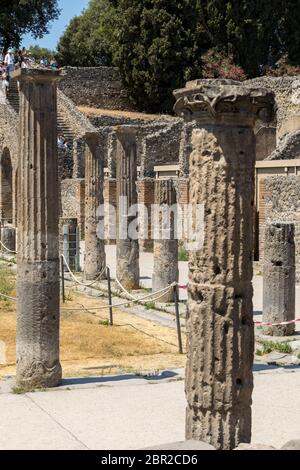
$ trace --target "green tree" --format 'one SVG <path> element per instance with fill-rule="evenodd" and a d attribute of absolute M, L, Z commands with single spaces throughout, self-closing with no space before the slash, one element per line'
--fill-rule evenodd
<path fill-rule="evenodd" d="M 39 38 L 48 32 L 48 23 L 57 18 L 59 14 L 59 10 L 57 4 L 57 0 L 1 0 L 0 13 L 0 45 L 5 48 L 12 47 L 19 47 L 23 35 L 29 32 L 36 38 Z"/>
<path fill-rule="evenodd" d="M 278 33 L 279 40 L 281 51 L 286 54 L 289 60 L 292 65 L 300 65 L 300 0 L 282 0 L 281 2 L 282 14 L 279 22 Z"/>
<path fill-rule="evenodd" d="M 81 66 L 88 66 L 111 65 L 112 61 L 112 21 L 114 10 L 112 3 L 108 0 L 91 0 L 89 5 L 82 15 L 73 18 L 60 40 L 58 46 L 58 57 L 59 61 L 62 65 Z"/>
<path fill-rule="evenodd" d="M 37 61 L 39 61 L 44 57 L 48 58 L 48 60 L 56 56 L 56 52 L 51 50 L 50 49 L 41 47 L 37 45 L 31 45 L 28 49 L 28 50 L 36 60 Z"/>
<path fill-rule="evenodd" d="M 176 88 L 183 86 L 185 81 L 199 75 L 199 69 L 201 61 L 201 52 L 207 49 L 208 43 L 200 25 L 198 7 L 194 0 L 178 0 L 174 2 L 167 0 L 119 0 L 115 17 L 114 52 L 113 56 L 115 64 L 119 67 L 123 80 L 129 91 L 132 101 L 137 105 L 139 109 L 154 112 L 168 112 L 172 109 L 173 103 L 172 91 Z"/>
<path fill-rule="evenodd" d="M 233 0 L 229 1 L 217 0 L 199 0 L 200 14 L 200 20 L 213 46 L 229 55 L 232 54 L 236 63 L 242 67 L 250 78 L 260 74 L 263 66 L 268 64 L 272 57 L 276 58 L 280 50 L 278 34 L 279 30 L 279 24 L 282 19 L 282 0 Z"/>

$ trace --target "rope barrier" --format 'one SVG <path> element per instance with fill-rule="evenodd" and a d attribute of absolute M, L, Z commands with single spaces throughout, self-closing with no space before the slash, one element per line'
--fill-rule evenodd
<path fill-rule="evenodd" d="M 144 302 L 152 300 L 157 300 L 155 299 L 151 299 L 151 297 L 156 297 L 156 295 L 161 293 L 162 291 L 163 293 L 163 295 L 159 296 L 158 299 L 162 297 L 166 292 L 175 286 L 176 286 L 176 283 L 175 282 L 163 289 L 159 291 L 153 292 L 144 297 L 143 296 L 143 301 L 140 297 L 140 299 L 134 296 L 127 290 L 124 287 L 118 279 L 119 278 L 115 278 L 116 283 L 117 283 L 124 293 L 130 297 L 133 301 L 138 302 Z"/>
<path fill-rule="evenodd" d="M 99 274 L 95 280 L 88 284 L 86 284 L 80 281 L 74 274 L 71 270 L 69 265 L 64 255 L 63 254 L 61 255 L 63 258 L 68 271 L 76 283 L 85 287 L 90 287 L 94 285 L 100 279 L 104 273 L 106 269 L 106 267 L 104 267 L 100 274 Z"/>
<path fill-rule="evenodd" d="M 8 252 L 12 254 L 17 254 L 17 252 L 15 251 L 13 251 L 9 249 L 5 246 L 1 240 L 0 241 L 0 245 Z"/>
<path fill-rule="evenodd" d="M 0 292 L 0 297 L 2 297 L 9 300 L 16 301 L 17 301 L 17 298 L 14 298 L 1 293 Z"/>
<path fill-rule="evenodd" d="M 93 310 L 95 311 L 105 309 L 112 307 L 116 308 L 117 307 L 125 306 L 129 305 L 133 303 L 137 303 L 141 302 L 146 299 L 149 301 L 149 295 L 148 293 L 148 295 L 135 300 L 129 300 L 118 304 L 114 304 L 92 308 L 89 308 L 89 310 Z M 159 294 L 159 295 L 151 300 L 156 301 L 163 297 L 167 291 L 168 290 L 170 289 L 170 285 L 169 287 L 162 290 L 155 293 L 156 294 L 154 295 Z M 62 308 L 61 311 L 82 311 L 82 309 L 78 309 L 70 308 L 71 309 Z M 153 293 L 149 294 L 152 296 L 153 296 Z"/>

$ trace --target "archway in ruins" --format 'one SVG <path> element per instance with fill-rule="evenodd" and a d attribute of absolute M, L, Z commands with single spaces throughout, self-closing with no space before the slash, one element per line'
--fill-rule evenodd
<path fill-rule="evenodd" d="M 0 197 L 1 223 L 13 223 L 13 180 L 12 175 L 13 175 L 11 159 L 10 151 L 6 147 L 2 153 L 1 160 L 1 177 L 0 181 L 1 185 L 0 190 Z"/>

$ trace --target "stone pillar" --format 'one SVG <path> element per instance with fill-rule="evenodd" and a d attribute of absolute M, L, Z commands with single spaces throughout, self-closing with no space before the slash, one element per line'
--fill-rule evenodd
<path fill-rule="evenodd" d="M 1 247 L 1 251 L 4 253 L 8 254 L 10 250 L 10 252 L 15 252 L 16 250 L 16 229 L 13 227 L 2 227 L 1 230 L 1 241 L 3 244 Z M 6 246 L 7 250 L 3 247 Z"/>
<path fill-rule="evenodd" d="M 138 193 L 138 201 L 142 208 L 142 214 L 140 211 L 140 219 L 141 237 L 139 241 L 139 246 L 140 252 L 153 252 L 152 226 L 152 220 L 151 218 L 152 206 L 154 203 L 154 192 L 155 180 L 151 178 L 142 178 L 137 181 Z"/>
<path fill-rule="evenodd" d="M 202 440 L 220 449 L 234 449 L 240 442 L 249 443 L 251 438 L 251 412 L 253 381 L 254 331 L 252 297 L 253 293 L 252 280 L 254 178 L 255 160 L 255 141 L 253 128 L 256 117 L 271 119 L 274 98 L 271 92 L 261 89 L 250 90 L 235 81 L 200 80 L 187 83 L 185 89 L 174 91 L 177 100 L 175 111 L 187 120 L 196 120 L 201 129 L 194 130 L 192 140 L 193 151 L 190 157 L 190 202 L 196 211 L 198 203 L 204 210 L 204 240 L 190 253 L 187 327 L 187 355 L 186 386 L 187 402 L 186 435 L 188 439 Z"/>
<path fill-rule="evenodd" d="M 136 220 L 137 214 L 133 215 L 128 215 L 128 210 L 137 204 L 137 190 L 136 186 L 137 178 L 137 158 L 136 135 L 135 131 L 129 127 L 123 126 L 116 129 L 117 139 L 117 221 L 118 226 L 117 233 L 117 277 L 126 289 L 139 289 L 139 241 L 137 237 L 131 237 L 129 231 L 130 225 Z"/>
<path fill-rule="evenodd" d="M 295 251 L 295 246 L 294 235 L 295 229 L 294 224 L 286 223 L 272 223 L 266 227 L 265 236 L 264 260 L 263 275 L 263 323 L 277 323 L 290 321 L 295 319 Z M 264 327 L 264 333 L 268 335 L 281 336 L 293 335 L 295 331 L 295 323 L 289 325 L 270 327 Z"/>
<path fill-rule="evenodd" d="M 60 384 L 62 373 L 59 358 L 59 296 L 60 292 L 59 275 L 59 250 L 58 221 L 59 198 L 58 189 L 57 130 L 57 82 L 60 72 L 44 69 L 20 69 L 14 73 L 14 78 L 20 81 L 20 133 L 19 176 L 18 219 L 17 322 L 17 384 L 22 387 L 52 387 Z"/>
<path fill-rule="evenodd" d="M 73 145 L 73 178 L 84 178 L 85 176 L 85 142 L 83 138 L 79 139 L 74 140 Z"/>
<path fill-rule="evenodd" d="M 177 212 L 171 212 L 171 208 L 175 205 L 177 200 L 175 184 L 173 180 L 155 180 L 155 206 L 160 208 L 159 214 L 155 214 L 157 219 L 154 224 L 154 266 L 152 284 L 153 293 L 165 288 L 171 284 L 178 281 L 179 274 L 178 269 L 178 240 L 176 237 L 176 228 Z M 158 300 L 161 302 L 173 302 L 173 291 L 171 288 L 163 297 Z"/>
<path fill-rule="evenodd" d="M 93 280 L 97 278 L 101 272 L 103 272 L 102 279 L 104 279 L 106 275 L 105 271 L 106 261 L 104 241 L 104 233 L 102 234 L 98 231 L 100 222 L 99 209 L 104 204 L 103 191 L 104 172 L 103 163 L 99 141 L 99 135 L 96 133 L 87 135 L 87 141 L 85 157 L 85 180 L 86 184 L 85 197 L 85 278 L 88 280 Z M 104 230 L 104 222 L 103 227 Z"/>

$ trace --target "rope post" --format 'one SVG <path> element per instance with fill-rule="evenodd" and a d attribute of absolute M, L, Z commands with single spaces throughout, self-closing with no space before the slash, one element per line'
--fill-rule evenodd
<path fill-rule="evenodd" d="M 78 224 L 76 227 L 76 251 L 75 264 L 75 268 L 76 272 L 80 272 L 81 271 L 80 264 L 80 228 Z"/>
<path fill-rule="evenodd" d="M 64 269 L 64 258 L 65 257 L 61 256 L 61 273 L 62 289 L 62 302 L 65 303 L 65 286 Z"/>
<path fill-rule="evenodd" d="M 183 354 L 182 337 L 181 330 L 181 326 L 179 308 L 179 303 L 178 286 L 176 285 L 174 285 L 173 290 L 173 294 L 175 306 L 176 320 L 177 331 L 178 339 L 179 350 L 179 354 Z"/>
<path fill-rule="evenodd" d="M 111 268 L 107 267 L 107 271 L 108 289 L 109 309 L 109 322 L 110 326 L 113 326 L 113 314 L 112 299 L 111 282 L 110 269 Z"/>

